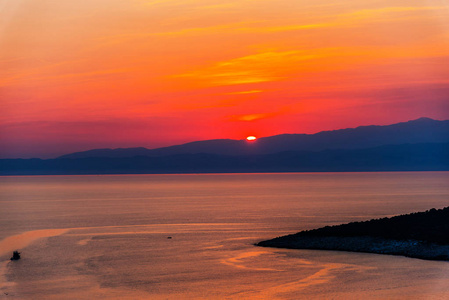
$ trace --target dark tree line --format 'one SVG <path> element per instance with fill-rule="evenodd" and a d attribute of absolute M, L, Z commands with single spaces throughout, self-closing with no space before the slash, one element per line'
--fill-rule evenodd
<path fill-rule="evenodd" d="M 435 243 L 445 245 L 449 245 L 449 207 L 441 209 L 431 209 L 424 212 L 420 212 L 388 218 L 377 219 L 361 222 L 353 222 L 346 224 L 325 227 L 317 229 L 300 232 L 291 236 L 311 236 L 320 237 L 329 236 L 346 237 L 365 236 L 376 237 L 399 240 L 415 240 L 425 242 Z"/>

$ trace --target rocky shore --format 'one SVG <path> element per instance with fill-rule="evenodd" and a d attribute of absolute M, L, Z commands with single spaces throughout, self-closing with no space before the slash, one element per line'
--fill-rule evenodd
<path fill-rule="evenodd" d="M 449 223 L 449 207 L 439 210 L 433 209 L 429 211 L 361 222 L 357 222 L 305 231 L 260 242 L 256 246 L 295 249 L 331 250 L 398 255 L 423 259 L 449 261 L 449 242 L 444 237 L 449 238 L 447 234 Z"/>

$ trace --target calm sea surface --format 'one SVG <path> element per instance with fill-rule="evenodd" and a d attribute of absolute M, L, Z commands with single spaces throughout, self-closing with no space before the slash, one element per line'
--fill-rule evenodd
<path fill-rule="evenodd" d="M 252 246 L 258 241 L 306 229 L 352 221 L 364 220 L 449 206 L 449 172 L 393 172 L 389 173 L 210 174 L 204 175 L 56 176 L 0 177 L 0 299 L 310 299 L 449 299 L 449 263 L 414 259 L 397 256 L 326 251 L 270 249 Z M 12 262 L 8 259 L 16 248 L 22 252 L 22 260 Z"/>

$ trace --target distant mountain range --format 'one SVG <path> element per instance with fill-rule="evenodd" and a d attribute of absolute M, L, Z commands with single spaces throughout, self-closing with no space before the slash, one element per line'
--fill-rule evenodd
<path fill-rule="evenodd" d="M 277 153 L 287 151 L 318 151 L 330 149 L 360 149 L 388 145 L 449 142 L 449 120 L 443 121 L 434 120 L 429 118 L 421 118 L 416 120 L 384 126 L 363 126 L 355 128 L 319 132 L 315 134 L 284 134 L 260 138 L 255 141 L 249 142 L 245 140 L 218 139 L 214 140 L 199 141 L 173 146 L 154 149 L 141 148 L 97 149 L 64 155 L 58 158 L 116 157 L 153 156 L 164 156 L 180 154 L 194 154 L 203 153 L 227 155 L 248 155 Z"/>
<path fill-rule="evenodd" d="M 114 149 L 97 149 L 69 154 L 53 159 L 0 159 L 0 175 L 49 174 L 105 174 L 158 173 L 207 173 L 230 172 L 302 172 L 325 171 L 414 171 L 449 170 L 449 121 L 439 121 L 425 118 L 386 126 L 364 126 L 355 128 L 321 132 L 314 134 L 285 134 L 262 138 L 252 142 L 244 140 L 212 140 L 195 142 L 174 146 L 154 149 L 138 148 Z"/>

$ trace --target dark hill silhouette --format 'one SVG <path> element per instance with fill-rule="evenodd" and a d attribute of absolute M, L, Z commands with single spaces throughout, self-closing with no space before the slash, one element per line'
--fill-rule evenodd
<path fill-rule="evenodd" d="M 65 158 L 43 160 L 39 159 L 6 159 L 0 160 L 0 175 L 53 174 L 140 174 L 163 173 L 207 173 L 252 172 L 273 172 L 360 171 L 440 171 L 449 170 L 449 143 L 427 143 L 421 144 L 390 145 L 364 149 L 340 149 L 317 151 L 292 151 L 261 155 L 241 155 L 237 156 L 202 153 L 196 154 L 180 154 L 160 157 L 142 156 L 114 158 L 110 157 Z"/>
<path fill-rule="evenodd" d="M 425 212 L 421 212 L 387 218 L 375 219 L 363 222 L 355 222 L 333 226 L 328 226 L 312 230 L 304 231 L 298 233 L 260 242 L 258 246 L 283 248 L 306 249 L 338 250 L 402 255 L 419 258 L 441 260 L 449 260 L 449 207 L 442 209 L 432 209 Z"/>
<path fill-rule="evenodd" d="M 59 158 L 115 157 L 154 156 L 164 156 L 182 154 L 189 154 L 206 153 L 224 155 L 256 155 L 277 153 L 287 151 L 319 151 L 329 149 L 359 149 L 375 147 L 385 145 L 392 145 L 426 143 L 440 143 L 449 142 L 449 120 L 443 121 L 434 120 L 429 118 L 421 118 L 416 120 L 383 126 L 376 125 L 330 131 L 325 131 L 314 134 L 284 134 L 260 138 L 254 142 L 248 142 L 244 140 L 237 140 L 223 139 L 199 141 L 173 146 L 154 149 L 138 148 L 98 149 L 64 155 Z"/>
<path fill-rule="evenodd" d="M 122 157 L 149 156 L 165 156 L 181 154 L 211 153 L 214 154 L 231 154 L 243 152 L 247 152 L 245 142 L 246 141 L 226 139 L 215 139 L 217 140 L 197 141 L 184 144 L 153 149 L 149 149 L 141 147 L 137 148 L 98 149 L 96 149 L 64 155 L 58 158 L 76 158 L 99 157 L 113 157 L 117 158 Z"/>

